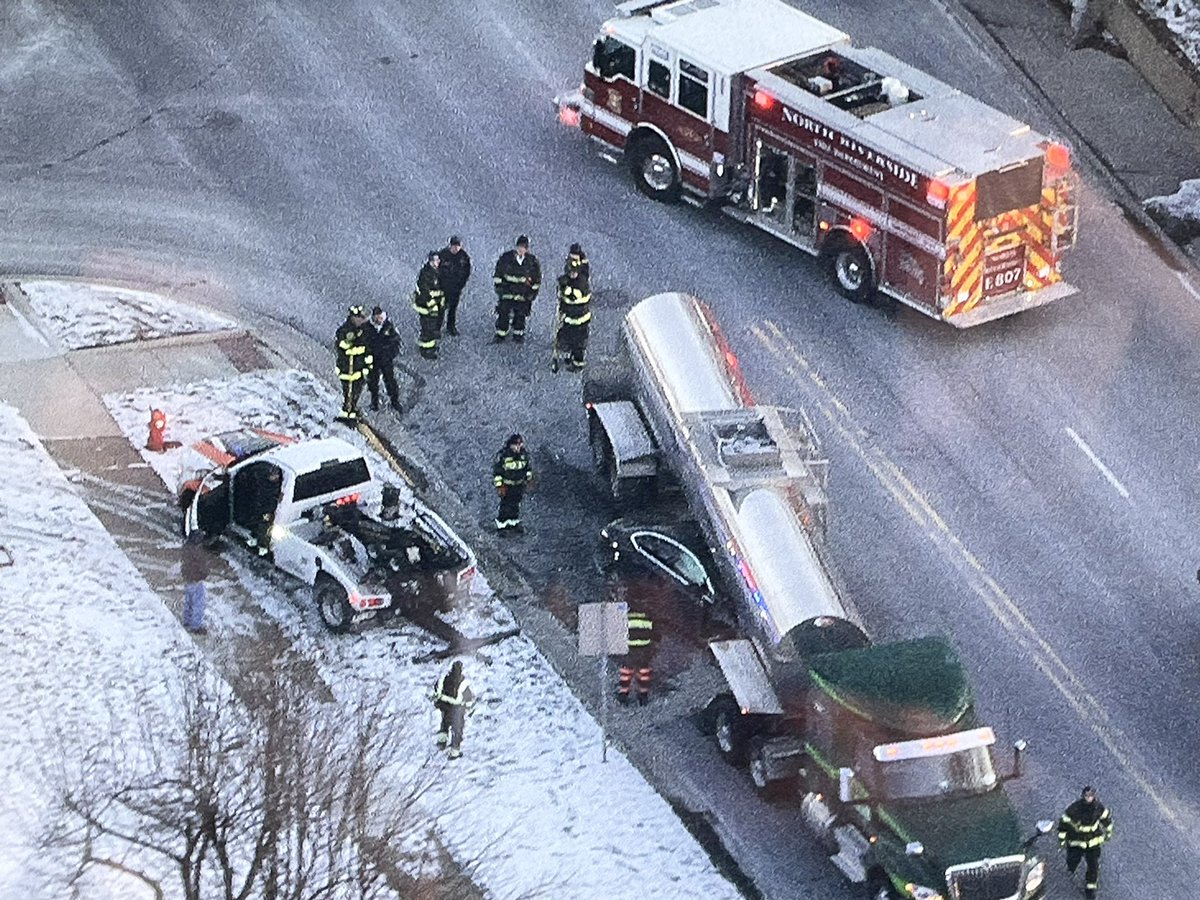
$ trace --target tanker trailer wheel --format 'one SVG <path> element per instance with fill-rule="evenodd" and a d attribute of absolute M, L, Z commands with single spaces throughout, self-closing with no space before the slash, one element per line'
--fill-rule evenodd
<path fill-rule="evenodd" d="M 352 625 L 354 613 L 345 590 L 335 579 L 326 574 L 319 574 L 313 588 L 313 596 L 322 621 L 328 630 L 337 634 L 346 633 Z"/>
<path fill-rule="evenodd" d="M 661 202 L 672 202 L 678 199 L 681 191 L 680 174 L 669 148 L 661 138 L 652 135 L 640 138 L 632 148 L 630 165 L 638 188 L 644 195 Z"/>
<path fill-rule="evenodd" d="M 853 303 L 866 304 L 872 302 L 876 291 L 876 283 L 873 264 L 869 255 L 863 246 L 850 238 L 834 236 L 823 253 L 830 276 L 839 291 Z"/>
<path fill-rule="evenodd" d="M 728 763 L 735 766 L 742 766 L 747 761 L 748 738 L 744 721 L 736 702 L 732 697 L 725 697 L 717 701 L 713 713 L 714 738 L 722 758 Z"/>

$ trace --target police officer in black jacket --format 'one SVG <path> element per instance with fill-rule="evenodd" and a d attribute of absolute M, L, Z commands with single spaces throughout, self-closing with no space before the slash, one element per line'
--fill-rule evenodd
<path fill-rule="evenodd" d="M 377 305 L 373 309 L 371 318 L 365 330 L 366 341 L 373 360 L 373 365 L 368 374 L 368 388 L 370 393 L 372 411 L 379 411 L 379 382 L 382 377 L 393 410 L 400 411 L 399 393 L 394 370 L 394 363 L 400 347 L 400 339 L 394 324 L 383 309 Z"/>
<path fill-rule="evenodd" d="M 439 251 L 440 262 L 438 270 L 440 285 L 445 295 L 445 323 L 447 332 L 451 337 L 459 334 L 456 325 L 458 304 L 471 272 L 471 260 L 459 237 L 455 235 L 449 239 L 448 246 Z"/>

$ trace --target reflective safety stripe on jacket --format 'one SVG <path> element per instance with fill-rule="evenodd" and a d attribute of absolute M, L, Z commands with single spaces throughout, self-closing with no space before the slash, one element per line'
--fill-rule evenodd
<path fill-rule="evenodd" d="M 440 286 L 437 270 L 427 263 L 421 270 L 418 277 L 416 290 L 413 296 L 413 308 L 419 315 L 436 316 L 443 305 L 445 295 Z"/>
<path fill-rule="evenodd" d="M 1069 847 L 1088 849 L 1099 847 L 1113 836 L 1114 824 L 1110 811 L 1101 805 L 1099 813 L 1094 820 L 1089 822 L 1091 812 L 1081 800 L 1068 807 L 1059 822 L 1058 833 L 1059 841 Z"/>
<path fill-rule="evenodd" d="M 521 301 L 534 299 L 541 287 L 541 274 L 540 263 L 532 253 L 526 253 L 523 263 L 518 261 L 515 252 L 510 250 L 501 255 L 494 270 L 493 285 L 500 298 Z"/>
<path fill-rule="evenodd" d="M 493 480 L 495 486 L 526 484 L 533 476 L 529 461 L 528 455 L 524 450 L 514 453 L 505 448 L 497 457 L 493 466 Z"/>
<path fill-rule="evenodd" d="M 647 647 L 651 645 L 653 624 L 651 620 L 642 613 L 630 612 L 628 616 L 628 647 L 632 648 Z"/>
<path fill-rule="evenodd" d="M 590 301 L 592 296 L 584 283 L 585 287 L 578 287 L 567 284 L 562 285 L 559 292 L 560 308 L 563 323 L 575 326 L 586 324 L 591 321 Z"/>
<path fill-rule="evenodd" d="M 350 382 L 360 380 L 369 370 L 374 362 L 367 346 L 364 328 L 355 327 L 352 322 L 345 322 L 336 333 L 337 369 L 339 379 Z"/>
<path fill-rule="evenodd" d="M 440 677 L 434 692 L 435 702 L 443 703 L 454 706 L 472 706 L 474 702 L 474 696 L 465 677 L 460 683 L 457 692 L 452 695 L 445 692 L 445 683 L 450 673 L 446 673 Z"/>

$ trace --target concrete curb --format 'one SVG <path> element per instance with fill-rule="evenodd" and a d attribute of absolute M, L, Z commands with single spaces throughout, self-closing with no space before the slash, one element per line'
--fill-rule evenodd
<path fill-rule="evenodd" d="M 965 6 L 960 0 L 932 0 L 946 15 L 958 24 L 980 52 L 998 61 L 1027 94 L 1037 99 L 1056 129 L 1072 143 L 1075 156 L 1088 171 L 1102 182 L 1134 226 L 1174 269 L 1200 282 L 1200 265 L 1169 237 L 1163 229 L 1145 210 L 1140 199 L 1121 179 L 1112 167 L 1087 138 L 1057 107 L 1051 98 L 1008 51 Z"/>

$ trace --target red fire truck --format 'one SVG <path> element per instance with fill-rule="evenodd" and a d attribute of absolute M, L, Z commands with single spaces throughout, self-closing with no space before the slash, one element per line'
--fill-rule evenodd
<path fill-rule="evenodd" d="M 841 292 L 856 302 L 868 302 L 880 292 L 955 326 L 968 327 L 1076 293 L 1061 275 L 1062 258 L 1076 243 L 1077 183 L 1068 147 L 877 49 L 853 47 L 847 35 L 780 0 L 632 0 L 617 6 L 618 16 L 603 24 L 579 90 L 557 100 L 560 120 L 581 130 L 604 149 L 624 153 L 640 190 L 656 200 L 723 201 L 727 212 L 821 258 Z"/>

